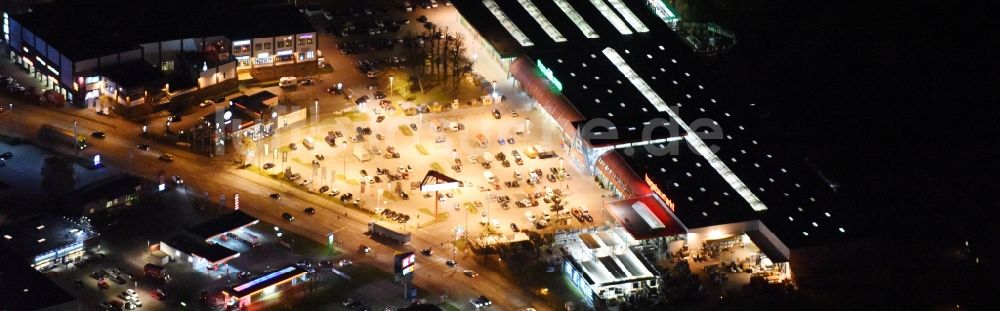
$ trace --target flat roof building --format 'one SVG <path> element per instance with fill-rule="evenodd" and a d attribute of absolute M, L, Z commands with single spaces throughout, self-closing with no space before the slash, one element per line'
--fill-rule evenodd
<path fill-rule="evenodd" d="M 235 308 L 242 308 L 259 301 L 278 295 L 282 292 L 295 287 L 307 281 L 307 271 L 296 265 L 289 265 L 267 273 L 242 284 L 225 289 L 222 294 L 225 296 L 226 305 Z"/>
<path fill-rule="evenodd" d="M 706 242 L 748 236 L 772 262 L 788 263 L 792 249 L 837 240 L 852 232 L 850 210 L 838 201 L 828 184 L 809 170 L 803 162 L 777 153 L 783 146 L 768 139 L 757 105 L 741 102 L 713 86 L 718 85 L 672 29 L 680 17 L 661 1 L 461 0 L 453 1 L 462 16 L 460 21 L 469 29 L 485 60 L 497 61 L 543 111 L 543 121 L 562 129 L 562 151 L 571 162 L 591 172 L 619 200 L 604 204 L 634 240 L 657 239 L 672 235 L 682 237 L 693 250 L 700 250 Z"/>
<path fill-rule="evenodd" d="M 229 213 L 194 226 L 186 230 L 196 236 L 206 241 L 234 231 L 260 223 L 258 219 L 238 210 L 236 210 Z"/>
<path fill-rule="evenodd" d="M 170 93 L 185 85 L 201 88 L 238 77 L 239 72 L 274 71 L 275 66 L 302 64 L 317 65 L 317 33 L 302 13 L 284 1 L 221 0 L 217 1 L 182 0 L 178 1 L 80 0 L 62 0 L 34 5 L 26 12 L 18 14 L 3 12 L 3 39 L 11 46 L 9 58 L 26 69 L 48 89 L 52 89 L 78 104 L 96 104 L 101 97 L 112 99 L 118 104 L 129 107 L 144 104 L 158 104 L 168 102 L 170 97 L 159 93 Z M 178 70 L 194 70 L 189 77 L 196 77 L 198 81 L 168 81 L 164 78 Z"/>
<path fill-rule="evenodd" d="M 0 228 L 0 243 L 7 247 L 20 258 L 30 263 L 34 269 L 43 270 L 74 262 L 83 258 L 87 244 L 98 235 L 91 227 L 77 219 L 43 215 L 39 215 L 5 225 Z"/>
<path fill-rule="evenodd" d="M 39 271 L 31 267 L 27 262 L 20 260 L 18 255 L 0 245 L 0 280 L 4 280 L 0 284 L 0 310 L 11 311 L 63 311 L 78 310 L 79 304 L 73 296 L 58 286 Z"/>
<path fill-rule="evenodd" d="M 118 175 L 88 186 L 75 193 L 62 198 L 62 208 L 66 215 L 73 217 L 94 217 L 99 214 L 110 212 L 133 205 L 138 200 L 146 193 L 151 192 L 155 189 L 151 181 L 134 175 Z"/>
<path fill-rule="evenodd" d="M 239 210 L 235 210 L 229 213 L 191 227 L 179 234 L 159 243 L 159 249 L 175 260 L 185 261 L 197 267 L 203 266 L 208 269 L 215 269 L 232 259 L 240 256 L 239 252 L 222 245 L 216 239 L 228 239 L 227 234 L 239 231 L 247 227 L 257 224 L 259 220 Z"/>
<path fill-rule="evenodd" d="M 632 250 L 626 241 L 628 234 L 617 230 L 610 230 L 579 234 L 574 238 L 562 244 L 561 249 L 565 255 L 564 268 L 571 280 L 585 295 L 588 301 L 620 299 L 634 295 L 652 292 L 657 292 L 660 284 L 659 275 L 654 266 Z"/>

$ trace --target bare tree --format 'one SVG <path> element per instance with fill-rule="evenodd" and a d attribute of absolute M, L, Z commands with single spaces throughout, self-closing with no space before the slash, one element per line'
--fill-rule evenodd
<path fill-rule="evenodd" d="M 453 35 L 453 47 L 449 54 L 452 60 L 452 79 L 455 86 L 458 87 L 460 79 L 467 71 L 467 66 L 470 66 L 464 57 L 466 51 L 464 38 L 459 32 Z"/>

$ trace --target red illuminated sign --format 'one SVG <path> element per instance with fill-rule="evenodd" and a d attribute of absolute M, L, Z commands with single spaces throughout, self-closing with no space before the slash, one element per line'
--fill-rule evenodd
<path fill-rule="evenodd" d="M 656 184 L 651 180 L 647 173 L 644 177 L 646 183 L 651 189 L 667 206 L 671 211 L 675 211 L 675 206 L 674 202 L 663 193 Z"/>

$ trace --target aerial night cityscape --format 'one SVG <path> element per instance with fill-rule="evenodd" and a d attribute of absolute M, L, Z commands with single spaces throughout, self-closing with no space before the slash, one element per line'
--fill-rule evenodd
<path fill-rule="evenodd" d="M 0 310 L 512 310 L 1000 310 L 994 216 L 1000 200 L 1000 165 L 993 107 L 1000 101 L 999 22 L 990 15 L 1000 7 L 983 3 L 653 0 L 2 0 L 0 50 Z"/>

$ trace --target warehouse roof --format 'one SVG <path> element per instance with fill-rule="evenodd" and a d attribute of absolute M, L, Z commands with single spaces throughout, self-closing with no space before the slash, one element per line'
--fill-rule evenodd
<path fill-rule="evenodd" d="M 0 302 L 0 310 L 19 311 L 38 310 L 70 303 L 76 300 L 69 293 L 62 289 L 40 272 L 33 268 L 26 262 L 2 246 L 0 246 L 0 280 L 6 280 L 0 283 L 0 297 L 4 297 Z"/>
<path fill-rule="evenodd" d="M 229 213 L 194 226 L 188 229 L 187 231 L 204 240 L 208 240 L 214 237 L 242 228 L 258 223 L 258 219 L 239 210 L 235 210 Z"/>
<path fill-rule="evenodd" d="M 38 256 L 53 252 L 76 243 L 82 243 L 98 234 L 68 218 L 39 215 L 0 227 L 0 244 L 6 245 L 13 251 L 20 254 L 22 258 L 34 260 Z"/>
<path fill-rule="evenodd" d="M 678 219 L 688 228 L 759 219 L 791 247 L 845 236 L 851 224 L 848 210 L 837 199 L 831 188 L 799 160 L 776 154 L 785 147 L 766 140 L 758 106 L 731 99 L 710 76 L 684 43 L 670 30 L 670 16 L 660 16 L 643 1 L 600 0 L 584 1 L 554 0 L 523 0 L 501 1 L 462 0 L 454 2 L 464 19 L 505 57 L 520 57 L 511 65 L 511 72 L 562 127 L 573 126 L 596 154 L 621 158 L 642 181 L 646 175 L 671 201 Z M 640 196 L 649 194 L 648 188 L 634 192 Z M 517 25 L 516 30 L 504 24 Z"/>

